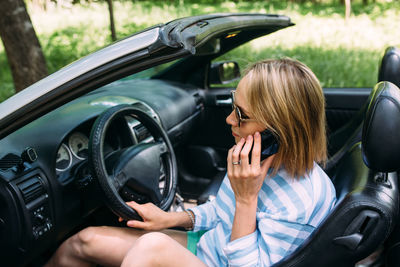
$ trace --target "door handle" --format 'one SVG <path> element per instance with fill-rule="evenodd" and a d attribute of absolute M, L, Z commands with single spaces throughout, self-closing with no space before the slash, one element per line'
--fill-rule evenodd
<path fill-rule="evenodd" d="M 232 99 L 230 98 L 226 99 L 217 99 L 216 101 L 216 105 L 221 106 L 229 106 L 227 105 L 231 106 L 232 104 Z"/>

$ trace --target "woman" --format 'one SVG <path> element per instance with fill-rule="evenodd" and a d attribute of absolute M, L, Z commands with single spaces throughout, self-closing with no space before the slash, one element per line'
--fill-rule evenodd
<path fill-rule="evenodd" d="M 183 212 L 168 213 L 161 210 L 152 204 L 139 205 L 133 202 L 127 203 L 142 216 L 143 221 L 128 221 L 127 226 L 141 229 L 102 227 L 93 227 L 85 229 L 65 241 L 49 262 L 48 266 L 88 266 L 95 262 L 102 265 L 123 266 L 268 266 L 277 262 L 295 250 L 313 231 L 333 207 L 335 200 L 335 190 L 329 178 L 315 162 L 323 163 L 326 159 L 325 112 L 323 92 L 317 79 L 310 69 L 300 62 L 289 59 L 263 61 L 256 63 L 249 68 L 239 84 L 233 96 L 233 110 L 225 121 L 231 126 L 236 145 L 229 150 L 227 161 L 228 171 L 215 200 Z M 279 141 L 279 148 L 276 154 L 261 161 L 261 141 L 260 132 L 268 129 Z M 153 232 L 175 226 L 192 228 L 193 232 L 183 232 L 168 230 Z M 197 247 L 197 257 L 185 247 Z"/>

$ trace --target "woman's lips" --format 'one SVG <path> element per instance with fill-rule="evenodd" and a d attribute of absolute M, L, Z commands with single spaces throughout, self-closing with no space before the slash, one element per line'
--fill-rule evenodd
<path fill-rule="evenodd" d="M 239 137 L 239 135 L 235 134 L 232 130 L 232 135 L 235 137 Z"/>

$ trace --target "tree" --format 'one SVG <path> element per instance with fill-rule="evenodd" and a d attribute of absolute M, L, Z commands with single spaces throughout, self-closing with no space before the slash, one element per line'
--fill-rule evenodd
<path fill-rule="evenodd" d="M 113 8 L 112 0 L 107 0 L 108 8 L 109 9 L 110 25 L 111 37 L 112 41 L 116 41 L 117 39 L 115 27 L 114 17 Z"/>
<path fill-rule="evenodd" d="M 351 10 L 351 0 L 345 0 L 345 19 L 348 20 L 350 16 Z"/>
<path fill-rule="evenodd" d="M 6 53 L 10 67 L 16 91 L 20 91 L 40 79 L 47 75 L 47 69 L 45 59 L 39 42 L 29 16 L 27 12 L 25 4 L 23 0 L 0 0 L 0 34 Z"/>

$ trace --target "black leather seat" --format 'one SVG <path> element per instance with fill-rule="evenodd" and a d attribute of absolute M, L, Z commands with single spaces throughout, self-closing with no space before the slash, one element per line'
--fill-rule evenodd
<path fill-rule="evenodd" d="M 364 105 L 350 121 L 339 129 L 330 135 L 328 144 L 329 156 L 327 163 L 324 169 L 331 178 L 334 173 L 338 162 L 353 145 L 361 140 L 362 124 L 368 105 L 371 100 L 370 96 L 367 101 Z M 379 69 L 378 82 L 387 81 L 394 83 L 396 86 L 400 87 L 400 50 L 395 47 L 388 47 L 385 51 Z M 373 90 L 370 95 L 374 94 Z"/>
<path fill-rule="evenodd" d="M 388 81 L 393 83 L 400 88 L 400 49 L 399 49 L 395 47 L 388 47 L 385 51 L 384 57 L 382 59 L 381 65 L 379 69 L 378 80 L 378 82 L 383 81 Z"/>
<path fill-rule="evenodd" d="M 398 176 L 396 170 L 400 169 L 400 139 L 398 135 L 400 131 L 400 90 L 394 84 L 387 82 L 381 82 L 376 85 L 369 103 L 362 132 L 362 142 L 356 144 L 348 150 L 340 161 L 333 181 L 335 186 L 338 200 L 330 215 L 322 222 L 306 242 L 293 253 L 275 266 L 354 266 L 356 262 L 366 257 L 376 250 L 388 237 L 396 223 L 398 213 L 399 201 Z"/>

